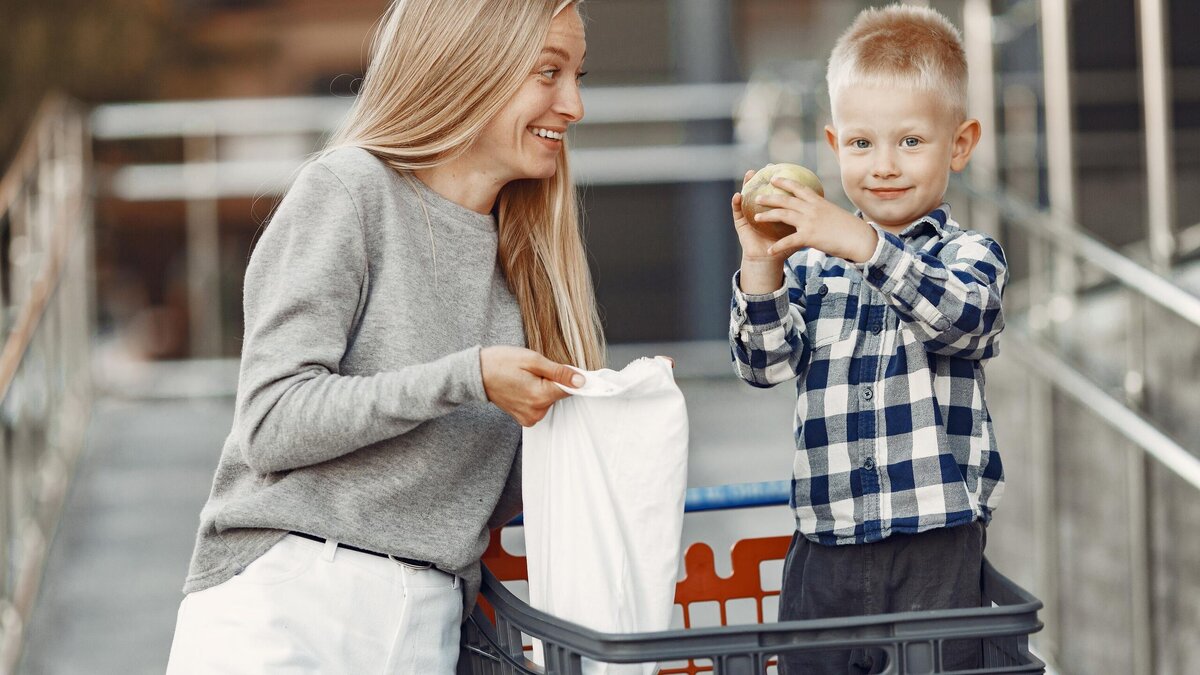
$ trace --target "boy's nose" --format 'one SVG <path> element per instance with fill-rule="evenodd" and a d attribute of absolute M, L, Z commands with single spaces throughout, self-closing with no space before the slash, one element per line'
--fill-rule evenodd
<path fill-rule="evenodd" d="M 873 175 L 877 178 L 889 178 L 898 175 L 898 169 L 892 153 L 881 149 L 882 151 L 875 153 L 873 168 Z"/>

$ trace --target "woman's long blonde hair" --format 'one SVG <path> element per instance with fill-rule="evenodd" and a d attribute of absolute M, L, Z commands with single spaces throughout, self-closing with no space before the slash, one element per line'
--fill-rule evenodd
<path fill-rule="evenodd" d="M 403 173 L 438 166 L 466 151 L 518 90 L 535 67 L 554 17 L 580 0 L 395 0 L 383 18 L 372 43 L 371 58 L 362 86 L 348 117 L 325 149 L 352 146 L 364 148 Z M 512 181 L 501 190 L 498 198 L 499 262 L 521 309 L 528 347 L 555 361 L 589 369 L 604 368 L 604 344 L 580 229 L 580 215 L 564 144 L 554 177 Z"/>

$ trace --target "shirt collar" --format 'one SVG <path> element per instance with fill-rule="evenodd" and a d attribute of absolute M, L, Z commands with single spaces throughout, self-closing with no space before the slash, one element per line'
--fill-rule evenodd
<path fill-rule="evenodd" d="M 950 220 L 950 205 L 945 202 L 925 216 L 905 227 L 898 235 L 903 238 L 912 238 L 918 236 L 927 227 L 931 227 L 938 235 L 944 235 L 948 233 L 948 224 Z M 856 217 L 863 218 L 862 210 L 856 210 Z"/>

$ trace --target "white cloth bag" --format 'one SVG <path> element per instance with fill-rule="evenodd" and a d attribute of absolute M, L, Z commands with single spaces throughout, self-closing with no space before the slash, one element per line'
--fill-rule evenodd
<path fill-rule="evenodd" d="M 625 633 L 668 630 L 673 610 L 687 478 L 688 422 L 684 397 L 675 383 L 670 362 L 662 357 L 638 359 L 622 370 L 582 371 L 588 381 L 580 389 L 566 389 L 575 394 L 556 403 L 541 422 L 523 432 L 523 481 L 524 525 L 531 605 L 556 617 L 603 632 Z M 583 671 L 589 675 L 651 674 L 656 664 L 603 664 L 585 660 Z M 542 645 L 535 640 L 534 661 L 542 663 Z"/>

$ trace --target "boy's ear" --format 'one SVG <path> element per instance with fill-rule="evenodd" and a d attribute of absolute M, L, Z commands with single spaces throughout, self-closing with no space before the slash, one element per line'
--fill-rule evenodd
<path fill-rule="evenodd" d="M 827 142 L 834 153 L 836 158 L 838 155 L 838 151 L 837 130 L 831 125 L 826 125 L 824 129 Z"/>
<path fill-rule="evenodd" d="M 981 138 L 981 123 L 976 119 L 969 119 L 960 124 L 955 134 L 952 148 L 951 169 L 955 172 L 960 172 L 965 168 L 973 151 Z"/>

